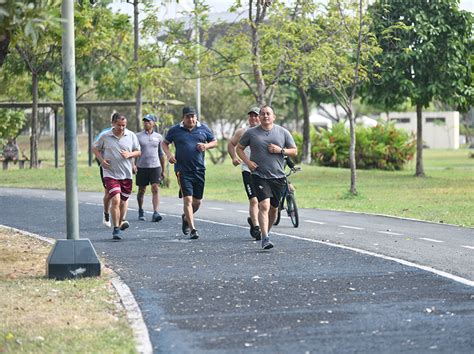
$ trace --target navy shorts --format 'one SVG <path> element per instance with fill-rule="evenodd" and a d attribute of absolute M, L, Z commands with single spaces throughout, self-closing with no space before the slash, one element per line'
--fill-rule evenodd
<path fill-rule="evenodd" d="M 256 193 L 258 201 L 260 202 L 266 199 L 270 199 L 271 206 L 275 208 L 279 206 L 280 199 L 281 199 L 285 191 L 286 186 L 286 182 L 285 178 L 264 179 L 256 175 L 252 175 L 252 179 L 253 183 Z"/>
<path fill-rule="evenodd" d="M 250 172 L 246 171 L 242 171 L 242 177 L 245 190 L 247 194 L 249 200 L 257 197 L 254 186 L 252 180 L 252 175 Z"/>
<path fill-rule="evenodd" d="M 198 170 L 196 171 L 176 172 L 178 182 L 179 186 L 179 198 L 190 196 L 200 200 L 203 196 L 205 180 L 205 170 Z"/>
<path fill-rule="evenodd" d="M 154 168 L 139 168 L 137 169 L 136 180 L 136 185 L 139 186 L 146 186 L 150 184 L 156 184 L 160 183 L 161 179 L 162 168 L 160 167 L 156 167 Z"/>

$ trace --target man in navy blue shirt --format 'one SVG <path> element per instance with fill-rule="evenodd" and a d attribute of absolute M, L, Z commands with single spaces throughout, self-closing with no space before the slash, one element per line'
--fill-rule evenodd
<path fill-rule="evenodd" d="M 197 239 L 199 235 L 194 223 L 194 214 L 199 209 L 203 195 L 205 180 L 205 150 L 217 147 L 217 141 L 211 130 L 204 124 L 198 121 L 196 110 L 192 107 L 184 107 L 183 112 L 182 121 L 170 128 L 162 144 L 162 148 L 170 163 L 175 165 L 174 167 L 180 189 L 178 197 L 183 198 L 182 230 L 185 235 L 190 235 L 190 239 Z M 173 143 L 175 147 L 175 156 L 170 151 L 170 146 Z"/>

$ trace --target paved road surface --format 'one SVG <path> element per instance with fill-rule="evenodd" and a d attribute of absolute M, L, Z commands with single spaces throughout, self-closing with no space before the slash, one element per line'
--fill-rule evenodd
<path fill-rule="evenodd" d="M 166 217 L 159 223 L 136 221 L 136 203 L 132 201 L 129 216 L 132 225 L 122 242 L 111 242 L 111 231 L 101 225 L 101 194 L 80 193 L 80 237 L 91 239 L 97 251 L 131 288 L 142 310 L 156 353 L 216 352 L 223 353 L 256 352 L 262 353 L 351 352 L 440 352 L 473 353 L 474 346 L 474 229 L 470 229 L 369 215 L 311 210 L 301 210 L 301 226 L 295 230 L 288 219 L 283 219 L 272 237 L 276 247 L 270 251 L 262 251 L 250 237 L 246 225 L 246 205 L 206 201 L 198 214 L 198 225 L 202 237 L 196 241 L 186 240 L 180 232 L 181 203 L 175 198 L 163 198 L 162 210 Z M 66 238 L 64 193 L 52 191 L 30 191 L 0 188 L 0 223 L 53 238 Z"/>

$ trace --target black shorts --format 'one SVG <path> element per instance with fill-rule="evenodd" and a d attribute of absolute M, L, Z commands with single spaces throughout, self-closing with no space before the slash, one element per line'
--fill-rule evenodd
<path fill-rule="evenodd" d="M 270 199 L 271 206 L 278 207 L 280 200 L 283 195 L 285 191 L 286 186 L 286 182 L 285 178 L 263 179 L 256 175 L 252 175 L 252 179 L 254 187 L 257 197 L 258 201 L 260 202 L 266 199 Z"/>
<path fill-rule="evenodd" d="M 252 175 L 250 172 L 246 171 L 242 171 L 242 177 L 245 190 L 247 194 L 249 200 L 257 197 L 254 186 L 252 180 Z"/>
<path fill-rule="evenodd" d="M 203 196 L 205 180 L 205 171 L 203 170 L 196 171 L 176 172 L 176 174 L 180 190 L 179 191 L 179 198 L 190 196 L 200 200 Z"/>
<path fill-rule="evenodd" d="M 139 168 L 137 169 L 136 180 L 136 185 L 141 187 L 146 186 L 150 184 L 156 184 L 160 183 L 161 179 L 162 168 L 161 167 L 157 167 L 155 168 Z"/>

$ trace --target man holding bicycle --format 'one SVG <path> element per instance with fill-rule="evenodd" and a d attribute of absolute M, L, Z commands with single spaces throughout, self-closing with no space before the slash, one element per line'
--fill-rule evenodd
<path fill-rule="evenodd" d="M 240 158 L 251 170 L 253 183 L 257 195 L 259 212 L 258 215 L 262 238 L 261 245 L 263 249 L 270 249 L 274 246 L 270 241 L 269 236 L 269 232 L 276 218 L 280 199 L 284 191 L 285 185 L 285 173 L 284 168 L 285 164 L 284 160 L 285 156 L 296 157 L 297 153 L 296 145 L 293 138 L 288 130 L 274 123 L 276 117 L 271 106 L 265 105 L 260 110 L 260 125 L 249 129 L 244 133 L 239 142 L 236 149 L 237 154 Z M 244 149 L 250 145 L 250 158 L 246 156 Z"/>

